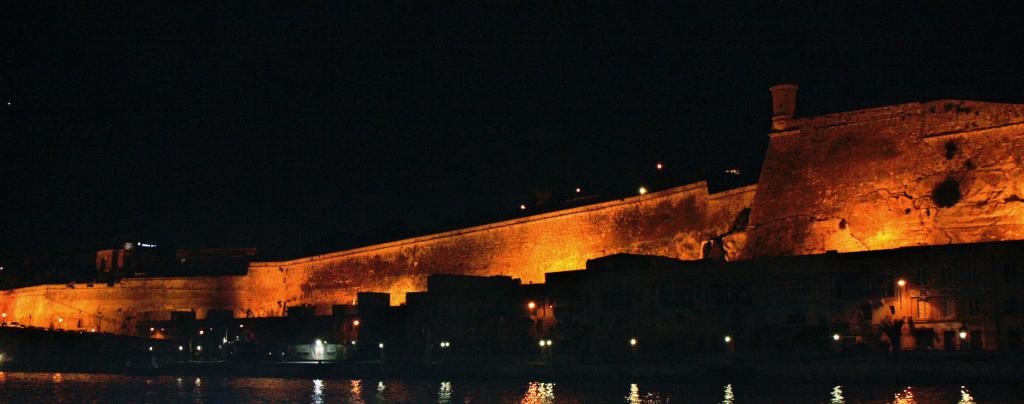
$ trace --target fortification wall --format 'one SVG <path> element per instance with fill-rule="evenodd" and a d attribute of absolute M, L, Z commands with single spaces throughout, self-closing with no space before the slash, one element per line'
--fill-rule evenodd
<path fill-rule="evenodd" d="M 434 273 L 447 273 L 473 275 L 508 275 L 522 279 L 524 283 L 542 283 L 544 273 L 583 268 L 588 259 L 621 252 L 660 255 L 684 259 L 699 259 L 705 241 L 728 233 L 742 212 L 750 207 L 755 191 L 754 185 L 709 196 L 704 182 L 646 195 L 417 238 L 291 261 L 258 263 L 251 264 L 249 276 L 259 281 L 252 287 L 277 291 L 284 305 L 312 304 L 324 307 L 332 303 L 353 301 L 358 290 L 391 293 L 393 305 L 404 301 L 404 292 L 425 290 L 426 275 Z"/>
<path fill-rule="evenodd" d="M 65 329 L 130 334 L 134 332 L 134 324 L 140 320 L 168 320 L 172 311 L 194 311 L 201 317 L 205 317 L 207 310 L 220 308 L 233 309 L 243 298 L 239 294 L 244 276 L 168 278 L 129 278 L 113 285 L 99 284 L 92 286 L 77 284 L 72 287 L 65 285 L 44 285 L 17 289 L 0 292 L 0 310 L 7 314 L 6 320 L 32 326 L 61 328 Z"/>
<path fill-rule="evenodd" d="M 949 100 L 907 104 L 793 120 L 796 86 L 777 86 L 772 136 L 758 185 L 709 195 L 703 182 L 636 197 L 291 261 L 254 263 L 246 276 L 178 279 L 127 279 L 113 287 L 45 286 L 0 292 L 0 309 L 9 314 L 7 320 L 48 327 L 56 316 L 75 323 L 89 317 L 104 329 L 124 330 L 134 320 L 166 316 L 171 310 L 183 310 L 230 309 L 239 317 L 282 315 L 288 306 L 313 305 L 323 314 L 332 304 L 353 303 L 358 291 L 389 292 L 394 305 L 403 302 L 406 292 L 424 290 L 428 274 L 509 275 L 530 282 L 542 282 L 544 273 L 583 268 L 586 260 L 615 253 L 651 254 L 683 259 L 700 259 L 709 240 L 714 240 L 709 251 L 730 260 L 768 256 L 813 254 L 833 250 L 845 252 L 886 249 L 908 246 L 1024 239 L 1024 106 Z"/>
<path fill-rule="evenodd" d="M 621 252 L 658 255 L 684 259 L 700 259 L 705 241 L 728 234 L 738 223 L 745 227 L 745 216 L 754 199 L 755 185 L 708 195 L 706 183 L 701 182 L 645 195 L 432 235 L 289 261 L 252 263 L 246 276 L 189 278 L 128 278 L 113 286 L 49 285 L 0 292 L 0 309 L 9 314 L 8 320 L 47 328 L 57 318 L 65 318 L 65 328 L 88 329 L 97 324 L 101 330 L 133 330 L 133 321 L 166 317 L 170 311 L 196 311 L 201 319 L 207 309 L 232 309 L 237 317 L 282 315 L 288 306 L 312 305 L 325 314 L 333 304 L 354 303 L 357 291 L 391 292 L 393 305 L 403 302 L 405 292 L 425 290 L 427 275 L 435 273 L 478 275 L 508 275 L 530 282 L 543 282 L 543 273 L 584 268 L 586 260 Z M 729 241 L 723 246 L 727 257 L 740 249 Z"/>
<path fill-rule="evenodd" d="M 752 212 L 743 257 L 814 254 L 832 250 L 844 252 L 895 248 L 908 246 L 1023 239 L 1024 230 L 1024 105 L 943 100 L 934 102 L 906 104 L 797 120 L 790 129 L 772 134 Z"/>

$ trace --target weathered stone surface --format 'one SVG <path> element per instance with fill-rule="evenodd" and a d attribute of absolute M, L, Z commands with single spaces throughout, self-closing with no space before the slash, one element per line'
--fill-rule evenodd
<path fill-rule="evenodd" d="M 239 316 L 281 316 L 287 306 L 313 305 L 323 314 L 334 304 L 353 302 L 358 291 L 390 292 L 394 304 L 404 300 L 404 292 L 424 290 L 427 274 L 508 275 L 530 282 L 543 282 L 543 273 L 583 268 L 586 260 L 617 253 L 651 254 L 693 260 L 706 255 L 730 260 L 768 256 L 813 254 L 833 250 L 848 252 L 925 245 L 1024 239 L 1024 105 L 945 100 L 926 103 L 914 103 L 800 119 L 786 118 L 781 132 L 773 133 L 758 185 L 709 195 L 703 182 L 637 197 L 292 261 L 252 263 L 248 275 L 212 278 L 170 278 L 127 279 L 114 286 L 41 286 L 0 292 L 0 307 L 11 321 L 46 327 L 65 317 L 65 328 L 97 328 L 129 333 L 135 320 L 164 318 L 173 310 L 195 311 L 202 318 L 206 309 L 231 309 Z"/>
<path fill-rule="evenodd" d="M 914 103 L 798 120 L 793 124 L 797 129 L 772 135 L 751 217 L 751 227 L 742 257 L 821 253 L 828 250 L 855 251 L 895 248 L 906 246 L 1021 239 L 1024 233 L 1021 198 L 1024 187 L 1020 150 L 1024 150 L 1024 106 L 948 100 L 925 103 Z"/>
<path fill-rule="evenodd" d="M 586 260 L 616 253 L 654 254 L 685 259 L 700 259 L 704 241 L 729 233 L 738 216 L 752 205 L 755 186 L 709 195 L 703 182 L 641 196 L 465 229 L 284 262 L 253 263 L 247 276 L 211 278 L 165 279 L 127 279 L 112 287 L 98 285 L 94 288 L 55 286 L 44 286 L 1 292 L 0 305 L 14 321 L 46 327 L 58 317 L 64 317 L 68 324 L 78 325 L 77 319 L 84 318 L 82 328 L 90 328 L 94 322 L 102 322 L 105 328 L 129 329 L 131 320 L 167 316 L 170 310 L 196 310 L 201 318 L 207 308 L 233 309 L 237 316 L 281 316 L 287 306 L 314 305 L 320 313 L 327 312 L 332 304 L 353 303 L 358 291 L 390 292 L 394 305 L 404 301 L 404 292 L 425 290 L 427 274 L 509 275 L 530 282 L 543 282 L 543 273 L 583 268 Z"/>

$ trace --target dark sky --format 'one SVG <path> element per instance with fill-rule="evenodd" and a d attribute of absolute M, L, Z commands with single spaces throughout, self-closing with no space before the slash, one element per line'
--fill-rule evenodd
<path fill-rule="evenodd" d="M 762 8 L 718 2 L 649 8 L 632 5 L 570 8 L 546 3 L 443 8 L 402 5 L 367 10 L 353 2 L 324 2 L 301 6 L 248 2 L 225 5 L 142 2 L 95 2 L 54 7 L 24 2 L 4 5 L 0 39 L 0 255 L 56 249 L 91 249 L 127 240 L 146 240 L 184 247 L 258 245 L 287 255 L 332 250 L 398 237 L 516 217 L 522 201 L 536 211 L 537 195 L 551 194 L 550 208 L 580 185 L 587 195 L 619 196 L 634 192 L 638 185 L 688 182 L 736 166 L 756 175 L 768 139 L 770 85 L 789 80 L 801 85 L 797 115 L 818 114 L 901 102 L 945 98 L 1024 102 L 1024 22 L 1020 11 L 959 2 L 949 6 L 832 8 L 827 6 Z M 667 165 L 663 174 L 653 170 L 659 160 Z"/>

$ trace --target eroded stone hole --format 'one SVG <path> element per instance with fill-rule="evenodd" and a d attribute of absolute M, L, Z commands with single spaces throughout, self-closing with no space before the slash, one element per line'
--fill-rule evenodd
<path fill-rule="evenodd" d="M 948 176 L 947 179 L 936 186 L 933 191 L 933 199 L 938 207 L 951 207 L 960 201 L 961 195 L 958 181 Z"/>
<path fill-rule="evenodd" d="M 947 159 L 952 159 L 955 155 L 957 151 L 958 147 L 956 143 L 952 141 L 949 141 L 945 143 L 945 156 Z"/>

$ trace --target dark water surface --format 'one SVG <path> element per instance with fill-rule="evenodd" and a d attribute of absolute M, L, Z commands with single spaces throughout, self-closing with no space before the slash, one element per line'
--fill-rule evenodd
<path fill-rule="evenodd" d="M 133 376 L 96 374 L 0 372 L 0 403 L 47 402 L 83 403 L 107 403 L 116 402 L 149 403 L 185 402 L 190 403 L 292 402 L 299 403 L 767 403 L 1004 403 L 1023 402 L 1020 386 L 1009 384 L 980 385 L 892 386 L 876 384 L 827 385 L 823 384 L 781 383 L 772 384 L 738 383 L 734 384 L 587 382 L 572 381 L 551 383 L 540 382 L 448 381 L 409 380 L 324 380 L 234 377 L 224 378 L 185 376 Z"/>

